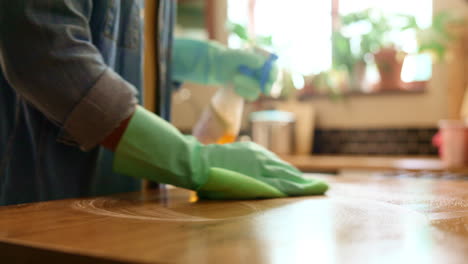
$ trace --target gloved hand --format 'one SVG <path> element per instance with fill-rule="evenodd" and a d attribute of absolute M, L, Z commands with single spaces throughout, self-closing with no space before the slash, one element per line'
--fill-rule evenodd
<path fill-rule="evenodd" d="M 256 100 L 261 93 L 268 94 L 278 74 L 278 70 L 275 63 L 276 55 L 267 56 L 250 51 L 230 49 L 220 44 L 210 41 L 203 41 L 188 39 L 175 39 L 173 48 L 172 61 L 172 74 L 175 81 L 190 81 L 201 84 L 218 85 L 232 84 L 234 86 L 236 93 L 250 101 Z"/>
<path fill-rule="evenodd" d="M 277 156 L 256 144 L 248 142 L 244 142 L 222 145 L 203 145 L 191 136 L 184 136 L 173 126 L 157 116 L 138 106 L 129 124 L 116 149 L 114 163 L 114 168 L 116 172 L 140 178 L 151 180 L 197 191 L 201 197 L 216 199 L 242 199 L 265 198 L 320 194 L 324 193 L 328 187 L 324 182 L 317 180 L 308 180 L 301 177 L 301 173 L 290 165 L 280 160 Z"/>

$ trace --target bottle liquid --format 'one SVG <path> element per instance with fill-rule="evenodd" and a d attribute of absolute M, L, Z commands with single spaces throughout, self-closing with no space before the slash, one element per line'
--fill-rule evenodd
<path fill-rule="evenodd" d="M 222 144 L 231 143 L 235 141 L 238 135 L 241 126 L 242 116 L 244 105 L 244 99 L 240 96 L 236 94 L 232 86 L 226 86 L 221 88 L 220 88 L 212 98 L 208 107 L 203 112 L 200 118 L 193 129 L 192 134 L 194 136 L 203 144 Z"/>
<path fill-rule="evenodd" d="M 244 100 L 240 95 L 236 94 L 232 85 L 228 85 L 218 90 L 211 100 L 209 106 L 205 109 L 191 134 L 196 137 L 202 144 L 223 144 L 235 142 L 241 126 L 242 116 L 244 105 Z M 247 76 L 261 76 L 260 83 L 262 93 L 273 63 L 279 57 L 260 48 L 253 47 L 253 51 L 268 58 L 263 66 L 258 69 L 252 69 L 244 65 L 239 66 L 239 72 Z"/>

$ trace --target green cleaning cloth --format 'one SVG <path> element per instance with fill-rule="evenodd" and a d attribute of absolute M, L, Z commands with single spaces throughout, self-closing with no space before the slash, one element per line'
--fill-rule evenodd
<path fill-rule="evenodd" d="M 220 168 L 210 168 L 209 175 L 207 181 L 197 192 L 197 194 L 200 198 L 211 199 L 238 199 L 241 197 L 244 199 L 269 198 L 275 198 L 286 197 L 287 195 L 270 185 L 240 173 Z"/>

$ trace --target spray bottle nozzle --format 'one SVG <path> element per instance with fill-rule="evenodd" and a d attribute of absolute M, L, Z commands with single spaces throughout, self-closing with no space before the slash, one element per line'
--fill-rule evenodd
<path fill-rule="evenodd" d="M 248 65 L 243 65 L 239 66 L 239 72 L 243 74 L 256 79 L 259 77 L 260 85 L 261 92 L 264 93 L 266 84 L 269 78 L 269 75 L 273 66 L 273 64 L 278 58 L 279 57 L 275 54 L 270 54 L 269 58 L 267 59 L 260 69 L 253 69 L 247 66 Z"/>

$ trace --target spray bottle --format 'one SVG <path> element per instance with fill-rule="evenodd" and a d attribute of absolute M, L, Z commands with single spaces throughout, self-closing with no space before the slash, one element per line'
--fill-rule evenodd
<path fill-rule="evenodd" d="M 235 92 L 232 83 L 227 86 L 220 88 L 212 98 L 208 107 L 203 112 L 199 120 L 191 133 L 203 144 L 223 144 L 235 142 L 240 130 L 244 105 L 244 99 Z M 263 93 L 271 70 L 273 63 L 278 57 L 274 54 L 268 53 L 269 57 L 260 69 L 252 69 L 245 65 L 241 65 L 238 70 L 242 74 L 253 77 L 260 76 L 260 87 Z M 265 54 L 265 51 L 256 49 L 260 53 Z"/>
<path fill-rule="evenodd" d="M 233 87 L 229 85 L 225 87 L 220 88 L 212 98 L 210 104 L 203 112 L 199 120 L 193 130 L 193 134 L 198 140 L 204 144 L 211 144 L 213 143 L 222 144 L 234 142 L 240 130 L 242 116 L 244 105 L 244 99 L 240 96 L 236 94 Z"/>

